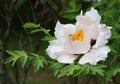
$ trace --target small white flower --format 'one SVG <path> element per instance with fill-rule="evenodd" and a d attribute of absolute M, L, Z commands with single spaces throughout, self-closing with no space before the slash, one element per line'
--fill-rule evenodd
<path fill-rule="evenodd" d="M 71 24 L 62 24 L 58 21 L 55 28 L 55 33 L 54 33 L 57 39 L 49 42 L 51 43 L 50 44 L 46 50 L 48 54 L 51 58 L 56 60 L 62 63 L 73 63 L 76 58 L 81 54 L 84 54 L 81 58 L 78 63 L 81 64 L 90 63 L 88 64 L 94 65 L 101 60 L 105 60 L 105 57 L 106 59 L 108 53 L 110 52 L 110 48 L 107 46 L 105 45 L 108 43 L 108 39 L 109 39 L 111 35 L 111 30 L 110 32 L 111 27 L 109 27 L 104 24 L 100 24 L 101 18 L 101 17 L 98 13 L 94 8 L 91 8 L 91 10 L 85 13 L 87 14 L 83 15 L 82 14 L 82 13 L 76 17 L 77 22 L 76 23 L 75 25 Z"/>

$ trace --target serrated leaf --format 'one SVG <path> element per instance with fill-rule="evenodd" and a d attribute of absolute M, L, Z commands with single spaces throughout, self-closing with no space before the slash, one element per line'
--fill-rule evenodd
<path fill-rule="evenodd" d="M 43 30 L 41 29 L 34 29 L 36 30 L 32 30 L 31 33 L 35 33 L 40 32 Z"/>
<path fill-rule="evenodd" d="M 106 72 L 105 75 L 105 80 L 108 81 L 110 80 L 113 75 L 113 74 L 112 70 L 110 70 Z"/>
<path fill-rule="evenodd" d="M 107 67 L 103 65 L 97 65 L 95 66 L 86 64 L 81 66 L 83 67 L 81 68 L 84 68 L 84 74 L 86 75 L 91 74 L 95 75 L 98 74 L 102 76 L 103 76 L 105 71 L 104 72 L 103 68 Z"/>
<path fill-rule="evenodd" d="M 24 56 L 20 58 L 20 64 L 23 69 L 27 61 L 28 57 L 29 56 Z"/>
<path fill-rule="evenodd" d="M 16 56 L 14 57 L 19 56 L 18 53 L 14 52 L 16 51 L 10 50 L 5 51 L 12 56 Z"/>
<path fill-rule="evenodd" d="M 52 68 L 55 76 L 59 75 L 58 74 L 64 66 L 64 64 L 56 62 L 54 63 L 49 67 Z"/>
<path fill-rule="evenodd" d="M 46 35 L 49 34 L 50 30 L 51 29 L 42 29 L 42 30 Z"/>
<path fill-rule="evenodd" d="M 79 65 L 75 65 L 75 69 L 74 76 L 77 76 L 81 74 L 84 70 L 84 68 L 83 68 Z"/>
<path fill-rule="evenodd" d="M 75 2 L 77 1 L 71 1 L 70 4 L 70 8 L 67 8 L 65 11 L 65 13 L 72 13 L 79 12 L 79 11 L 81 7 L 80 8 L 81 5 L 79 3 L 79 5 Z"/>
<path fill-rule="evenodd" d="M 9 57 L 8 57 L 4 63 L 6 64 L 12 62 L 14 58 L 15 57 L 11 56 Z"/>
<path fill-rule="evenodd" d="M 37 24 L 30 22 L 26 23 L 22 26 L 25 28 L 35 28 L 40 27 L 40 24 Z"/>
<path fill-rule="evenodd" d="M 115 76 L 119 71 L 120 73 L 120 64 L 117 64 L 112 67 L 113 72 L 113 76 Z"/>
<path fill-rule="evenodd" d="M 27 60 L 27 56 L 28 57 L 26 52 L 25 51 L 13 50 L 7 50 L 7 53 L 11 55 L 12 56 L 8 58 L 5 63 L 13 62 L 12 63 L 13 67 L 14 65 L 18 59 L 21 59 L 19 58 L 23 59 L 21 63 L 21 65 L 23 68 Z M 22 62 L 23 62 L 23 63 L 22 64 Z"/>
<path fill-rule="evenodd" d="M 75 13 L 65 13 L 63 16 L 63 17 L 71 20 L 75 19 L 75 18 L 77 14 Z"/>
<path fill-rule="evenodd" d="M 103 76 L 105 71 L 102 69 L 106 67 L 107 66 L 95 66 L 91 69 L 91 73 L 94 75 L 98 74 L 102 76 Z"/>
<path fill-rule="evenodd" d="M 46 36 L 40 40 L 44 41 L 47 41 L 54 40 L 49 36 Z"/>
<path fill-rule="evenodd" d="M 35 56 L 35 57 L 31 59 L 31 62 L 35 71 L 35 72 L 39 70 L 40 67 L 43 67 L 43 64 L 46 63 L 45 59 L 41 56 Z"/>

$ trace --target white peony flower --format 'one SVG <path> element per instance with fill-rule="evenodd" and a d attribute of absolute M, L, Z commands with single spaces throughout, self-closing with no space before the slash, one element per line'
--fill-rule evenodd
<path fill-rule="evenodd" d="M 81 64 L 83 64 L 88 63 L 92 65 L 96 65 L 100 60 L 105 60 L 105 57 L 106 59 L 108 53 L 110 52 L 110 48 L 106 45 L 108 42 L 109 37 L 110 39 L 111 33 L 111 27 L 109 27 L 104 24 L 100 24 L 101 18 L 101 17 L 98 13 L 94 8 L 91 8 L 91 10 L 85 13 L 87 14 L 83 15 L 82 14 L 82 13 L 76 17 L 76 21 L 77 20 L 75 25 L 71 24 L 62 24 L 58 21 L 55 28 L 55 33 L 54 33 L 57 39 L 55 40 L 50 41 L 50 44 L 46 50 L 46 51 L 51 58 L 56 60 L 61 63 L 73 63 L 76 58 L 81 54 L 83 54 L 83 55 L 80 59 L 78 63 Z"/>

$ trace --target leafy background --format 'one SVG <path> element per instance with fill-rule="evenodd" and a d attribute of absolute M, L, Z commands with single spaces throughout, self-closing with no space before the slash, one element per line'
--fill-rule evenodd
<path fill-rule="evenodd" d="M 48 0 L 0 0 L 0 55 L 0 84 L 120 84 L 120 51 L 119 53 L 120 47 L 120 12 L 120 0 L 103 0 L 99 3 L 90 1 L 91 2 L 86 2 L 83 0 Z M 102 17 L 102 23 L 104 23 L 110 26 L 112 26 L 112 36 L 109 40 L 108 46 L 109 45 L 111 49 L 111 51 L 108 57 L 105 62 L 101 61 L 98 65 L 92 66 L 88 64 L 80 65 L 76 64 L 72 64 L 68 65 L 59 63 L 54 60 L 51 60 L 47 55 L 45 51 L 48 45 L 48 41 L 54 39 L 54 28 L 57 20 L 59 20 L 63 23 L 74 23 L 75 21 L 75 16 L 79 14 L 82 9 L 84 13 L 89 10 L 90 10 L 91 6 L 92 7 L 96 8 Z"/>

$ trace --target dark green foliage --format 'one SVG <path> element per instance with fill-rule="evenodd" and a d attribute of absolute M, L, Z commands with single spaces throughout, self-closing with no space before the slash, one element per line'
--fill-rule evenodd
<path fill-rule="evenodd" d="M 33 56 L 30 60 L 31 65 L 32 64 L 35 71 L 35 72 L 39 70 L 40 66 L 42 68 L 44 66 L 42 65 L 47 63 L 45 59 L 45 58 L 46 57 L 40 56 L 37 54 L 31 53 L 32 57 Z"/>
<path fill-rule="evenodd" d="M 30 22 L 26 23 L 22 26 L 25 28 L 35 28 L 40 27 L 40 24 L 37 24 Z"/>
<path fill-rule="evenodd" d="M 71 20 L 75 19 L 75 18 L 79 13 L 80 15 L 79 11 L 80 12 L 81 5 L 77 3 L 79 2 L 75 0 L 72 1 L 69 1 L 69 6 L 66 7 L 63 17 Z"/>
<path fill-rule="evenodd" d="M 6 61 L 5 63 L 13 62 L 12 63 L 13 67 L 17 60 L 18 62 L 19 58 L 21 60 L 20 64 L 22 68 L 24 67 L 27 61 L 28 56 L 26 52 L 25 51 L 21 51 L 15 50 L 16 51 L 8 50 L 7 49 L 7 53 L 11 55 Z"/>
<path fill-rule="evenodd" d="M 40 67 L 43 67 L 43 63 L 44 64 L 48 63 L 45 61 L 45 57 L 41 56 L 39 56 L 39 55 L 34 53 L 30 53 L 29 55 L 24 51 L 20 51 L 16 50 L 12 51 L 14 50 L 7 50 L 7 53 L 11 55 L 5 62 L 5 64 L 8 63 L 12 62 L 13 67 L 14 65 L 18 60 L 20 63 L 20 65 L 23 69 L 24 67 L 27 63 L 28 60 L 32 65 L 35 71 L 35 72 L 39 70 Z"/>
<path fill-rule="evenodd" d="M 55 75 L 59 76 L 58 77 L 68 76 L 72 75 L 70 76 L 74 75 L 72 76 L 77 76 L 81 74 L 82 73 L 86 75 L 91 75 L 89 74 L 93 75 L 97 75 L 97 74 L 101 76 L 104 76 L 104 71 L 105 73 L 104 68 L 106 68 L 106 66 L 104 65 L 98 65 L 94 66 L 87 64 L 81 65 L 77 64 L 79 65 L 74 64 L 66 65 L 60 63 L 56 63 L 56 62 L 52 64 L 51 67 L 53 70 Z"/>
<path fill-rule="evenodd" d="M 29 39 L 29 43 L 28 44 L 28 39 L 24 38 L 27 41 L 22 42 L 20 38 L 19 42 L 23 43 L 23 47 L 25 42 L 27 46 L 27 49 L 25 45 L 25 48 L 20 48 L 22 50 L 7 50 L 7 52 L 10 56 L 6 59 L 5 64 L 13 62 L 11 63 L 14 67 L 15 63 L 22 67 L 23 69 L 28 65 L 32 65 L 33 69 L 34 67 L 35 72 L 39 70 L 40 68 L 44 67 L 45 64 L 48 64 L 53 71 L 54 75 L 58 77 L 71 76 L 78 76 L 81 74 L 87 75 L 88 76 L 92 75 L 97 76 L 105 81 L 109 81 L 110 80 L 118 74 L 120 73 L 120 60 L 119 62 L 120 56 L 120 0 L 102 0 L 100 3 L 96 2 L 88 2 L 90 5 L 87 6 L 87 3 L 83 3 L 82 1 L 78 0 L 71 0 L 73 1 L 67 0 L 54 0 L 56 1 L 50 0 L 38 0 L 38 3 L 37 0 L 26 0 L 18 0 L 14 3 L 16 7 L 11 7 L 12 12 L 9 14 L 10 11 L 7 11 L 8 9 L 6 11 L 8 12 L 6 17 L 2 17 L 2 11 L 4 10 L 0 10 L 1 16 L 0 14 L 0 18 L 6 18 L 17 17 L 16 19 L 12 18 L 12 20 L 9 24 L 11 23 L 10 28 L 11 26 L 10 31 L 12 31 L 12 34 L 15 33 L 13 36 L 16 36 L 16 33 L 18 33 L 17 36 L 19 38 L 22 36 L 24 37 L 26 34 Z M 70 22 L 71 24 L 75 19 L 75 17 L 79 14 L 83 7 L 84 10 L 82 11 L 86 11 L 91 8 L 92 7 L 93 7 L 97 9 L 100 14 L 102 18 L 101 22 L 112 27 L 111 31 L 112 35 L 110 39 L 108 44 L 111 50 L 111 51 L 108 57 L 105 62 L 100 62 L 96 65 L 95 66 L 87 64 L 82 65 L 74 63 L 75 64 L 63 64 L 58 62 L 54 62 L 45 58 L 46 54 L 42 55 L 36 53 L 39 53 L 39 51 L 35 51 L 33 50 L 36 48 L 30 47 L 35 45 L 30 45 L 36 43 L 37 42 L 34 42 L 36 38 L 40 40 L 40 42 L 47 42 L 56 38 L 52 36 L 54 32 L 53 32 L 55 24 L 57 20 L 61 20 L 62 23 Z M 7 27 L 6 25 L 1 25 L 0 32 L 0 37 L 5 35 L 2 34 L 6 33 Z M 1 38 L 0 39 L 0 49 L 2 52 L 2 47 L 3 43 L 1 39 Z M 42 50 L 41 46 L 38 50 L 44 51 L 46 50 Z M 1 24 L 6 24 L 6 23 L 1 21 Z M 22 24 L 21 20 L 22 18 L 23 22 Z M 22 26 L 20 26 L 24 23 L 26 23 Z M 26 33 L 24 29 L 28 31 Z M 19 30 L 23 32 L 19 33 Z M 22 13 L 21 17 L 20 18 L 20 14 Z M 32 52 L 33 53 L 28 53 L 28 52 Z M 9 21 L 8 19 L 5 21 Z M 34 36 L 35 34 L 35 37 L 31 37 Z M 10 5 L 13 6 L 13 5 L 14 4 Z M 16 10 L 17 7 L 17 12 Z M 36 24 L 39 23 L 41 24 Z M 30 30 L 30 35 L 29 33 Z M 38 35 L 39 37 L 36 36 Z"/>

